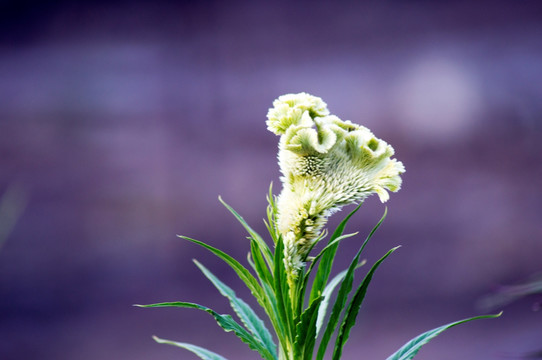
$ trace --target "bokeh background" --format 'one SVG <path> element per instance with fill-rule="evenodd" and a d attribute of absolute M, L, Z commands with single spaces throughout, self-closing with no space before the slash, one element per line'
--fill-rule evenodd
<path fill-rule="evenodd" d="M 207 314 L 187 309 L 139 309 L 131 304 L 179 300 L 203 303 L 221 312 L 230 312 L 228 304 L 190 261 L 197 258 L 252 303 L 251 297 L 227 266 L 201 249 L 174 236 L 178 233 L 203 240 L 243 260 L 249 247 L 243 229 L 216 199 L 220 194 L 257 230 L 264 233 L 265 195 L 271 180 L 280 189 L 276 152 L 278 138 L 266 130 L 265 116 L 274 99 L 284 93 L 305 91 L 323 98 L 336 116 L 366 125 L 391 144 L 407 169 L 402 190 L 390 198 L 388 219 L 366 250 L 370 262 L 395 245 L 404 245 L 379 269 L 346 349 L 345 359 L 383 359 L 416 334 L 451 321 L 489 311 L 505 311 L 501 319 L 481 321 L 450 330 L 422 349 L 417 359 L 517 359 L 542 348 L 542 311 L 535 311 L 542 297 L 534 295 L 496 309 L 481 308 L 479 301 L 504 285 L 526 282 L 542 268 L 542 1 L 295 2 L 157 1 L 4 1 L 0 5 L 0 193 L 10 192 L 12 215 L 23 209 L 0 249 L 0 358 L 5 360 L 196 359 L 191 353 L 152 342 L 151 335 L 202 345 L 233 359 L 258 358 L 232 334 L 223 333 Z M 369 199 L 347 228 L 366 235 L 384 211 L 376 196 Z M 345 268 L 362 237 L 344 243 L 337 261 Z"/>

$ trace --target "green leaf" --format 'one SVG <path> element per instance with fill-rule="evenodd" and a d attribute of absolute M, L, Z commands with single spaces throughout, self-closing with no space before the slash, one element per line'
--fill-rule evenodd
<path fill-rule="evenodd" d="M 251 244 L 251 251 L 253 262 L 253 267 L 257 274 L 259 278 L 261 283 L 265 282 L 270 286 L 273 282 L 273 276 L 269 269 L 266 265 L 263 258 L 261 249 L 260 248 L 258 242 L 251 238 L 250 246 Z"/>
<path fill-rule="evenodd" d="M 298 301 L 297 308 L 297 313 L 300 313 L 305 300 L 305 295 L 309 277 L 314 268 L 318 261 L 327 251 L 331 249 L 337 244 L 344 239 L 352 237 L 358 234 L 357 232 L 340 236 L 330 243 L 313 259 L 309 268 L 305 273 L 302 280 L 299 284 L 299 288 L 296 293 L 300 294 Z"/>
<path fill-rule="evenodd" d="M 192 352 L 200 358 L 204 360 L 227 360 L 227 359 L 211 351 L 201 347 L 194 345 L 186 343 L 172 341 L 163 339 L 153 336 L 153 339 L 157 342 L 161 344 L 166 344 L 178 347 L 183 348 Z"/>
<path fill-rule="evenodd" d="M 325 354 L 326 349 L 332 335 L 339 321 L 340 314 L 344 308 L 347 298 L 352 288 L 354 273 L 356 267 L 360 256 L 365 247 L 375 232 L 380 226 L 385 218 L 387 212 L 385 211 L 383 216 L 377 224 L 372 230 L 362 245 L 352 261 L 350 265 L 343 281 L 340 286 L 338 294 L 332 309 L 330 317 L 325 329 L 317 354 L 317 360 L 322 360 Z"/>
<path fill-rule="evenodd" d="M 320 296 L 328 280 L 331 270 L 334 258 L 339 244 L 337 243 L 331 247 L 322 257 L 313 283 L 309 300 L 309 303 L 313 301 L 316 298 Z M 351 217 L 358 211 L 362 204 L 361 202 L 354 210 L 347 215 L 343 221 L 339 224 L 330 238 L 329 243 L 330 245 L 335 240 L 341 236 L 343 232 L 346 225 Z"/>
<path fill-rule="evenodd" d="M 288 287 L 283 260 L 284 260 L 284 245 L 281 237 L 279 237 L 276 246 L 274 260 L 275 258 L 274 279 L 274 291 L 277 303 L 279 322 L 284 328 L 286 339 L 293 339 L 293 328 L 292 309 L 288 292 Z"/>
<path fill-rule="evenodd" d="M 394 354 L 387 358 L 387 360 L 409 360 L 415 357 L 415 356 L 421 348 L 424 345 L 444 331 L 450 328 L 463 323 L 479 319 L 496 318 L 502 315 L 502 312 L 498 314 L 479 316 L 474 317 L 454 322 L 448 324 L 434 329 L 424 333 L 414 338 L 408 342 L 403 346 Z"/>
<path fill-rule="evenodd" d="M 295 359 L 311 360 L 314 348 L 316 337 L 316 322 L 318 314 L 318 310 L 323 297 L 319 297 L 313 301 L 310 305 L 302 314 L 296 325 L 295 353 Z"/>
<path fill-rule="evenodd" d="M 347 309 L 336 340 L 336 343 L 332 360 L 340 360 L 344 346 L 348 339 L 351 329 L 354 325 L 362 303 L 366 294 L 368 286 L 371 281 L 375 271 L 384 260 L 399 247 L 395 247 L 389 251 L 380 259 L 376 262 L 367 274 L 355 293 Z"/>
<path fill-rule="evenodd" d="M 334 277 L 328 284 L 324 290 L 322 294 L 323 299 L 318 311 L 318 316 L 316 326 L 316 336 L 318 336 L 326 315 L 328 305 L 331 298 L 331 295 L 336 286 L 342 281 L 347 273 L 347 269 L 341 272 Z M 364 260 L 357 265 L 356 269 L 364 265 L 366 261 Z"/>
<path fill-rule="evenodd" d="M 279 236 L 277 235 L 276 226 L 275 228 L 276 220 L 275 222 L 277 211 L 275 197 L 272 192 L 273 183 L 271 181 L 269 189 L 269 192 L 267 196 L 268 205 L 267 208 L 267 221 L 264 220 L 264 222 L 268 230 L 268 231 L 272 238 L 274 243 L 276 244 Z"/>
<path fill-rule="evenodd" d="M 320 258 L 325 255 L 327 251 L 332 251 L 335 246 L 344 239 L 352 237 L 358 234 L 358 232 L 352 233 L 340 236 L 323 248 L 317 256 L 312 259 L 309 269 L 305 272 L 304 276 L 301 290 L 303 295 L 305 293 L 305 289 L 308 282 L 309 277 L 317 263 Z"/>
<path fill-rule="evenodd" d="M 230 211 L 243 226 L 254 240 L 257 242 L 260 248 L 269 267 L 271 268 L 273 267 L 272 254 L 269 248 L 265 242 L 260 235 L 251 228 L 246 222 L 241 215 L 240 215 L 229 205 L 219 196 L 219 201 Z"/>
<path fill-rule="evenodd" d="M 231 306 L 245 326 L 266 348 L 273 356 L 275 358 L 277 357 L 276 350 L 276 346 L 273 341 L 272 337 L 264 323 L 256 314 L 248 304 L 240 298 L 238 298 L 233 290 L 222 282 L 204 266 L 194 259 L 195 263 L 205 276 L 209 279 L 222 295 L 229 299 Z"/>
<path fill-rule="evenodd" d="M 213 253 L 224 261 L 236 272 L 240 279 L 244 282 L 263 308 L 267 310 L 268 302 L 258 282 L 250 272 L 243 266 L 239 262 L 229 255 L 203 242 L 185 236 L 177 235 L 179 237 L 199 245 L 207 249 Z"/>
<path fill-rule="evenodd" d="M 276 334 L 279 340 L 279 345 L 286 344 L 286 337 L 287 335 L 285 330 L 284 325 L 281 321 L 277 300 L 277 298 L 274 292 L 273 285 L 269 285 L 264 283 L 263 288 L 268 300 L 269 307 L 266 311 L 270 320 L 272 323 Z"/>
<path fill-rule="evenodd" d="M 275 360 L 276 358 L 267 350 L 263 344 L 240 325 L 229 315 L 226 314 L 222 315 L 207 307 L 198 304 L 186 302 L 164 302 L 166 303 L 161 303 L 145 305 L 136 305 L 136 306 L 148 308 L 157 307 L 170 307 L 193 308 L 205 311 L 213 316 L 219 325 L 223 329 L 227 332 L 233 331 L 237 337 L 239 337 L 244 342 L 253 350 L 257 351 L 261 355 L 263 359 L 270 360 Z"/>

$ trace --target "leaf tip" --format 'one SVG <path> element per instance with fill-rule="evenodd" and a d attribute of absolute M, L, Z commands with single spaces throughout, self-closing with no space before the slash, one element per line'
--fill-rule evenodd
<path fill-rule="evenodd" d="M 155 335 L 152 335 L 152 339 L 158 343 L 163 343 L 164 341 L 164 340 L 160 338 Z"/>

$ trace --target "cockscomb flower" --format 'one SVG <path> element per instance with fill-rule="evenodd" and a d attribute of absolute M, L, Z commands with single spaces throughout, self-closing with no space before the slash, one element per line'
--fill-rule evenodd
<path fill-rule="evenodd" d="M 292 276 L 291 282 L 302 267 L 310 250 L 322 235 L 322 230 L 331 214 L 346 205 L 362 201 L 375 192 L 383 203 L 389 199 L 388 191 L 397 192 L 402 184 L 400 175 L 406 170 L 401 162 L 391 158 L 394 154 L 394 150 L 389 144 L 378 138 L 367 128 L 331 115 L 322 99 L 305 93 L 283 95 L 273 102 L 273 108 L 269 109 L 267 125 L 269 130 L 281 136 L 278 157 L 282 178 L 283 188 L 277 200 L 277 229 L 284 239 L 285 251 L 285 264 Z"/>

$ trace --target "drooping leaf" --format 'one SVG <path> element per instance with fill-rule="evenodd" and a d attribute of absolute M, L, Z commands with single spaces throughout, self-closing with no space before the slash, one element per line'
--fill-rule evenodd
<path fill-rule="evenodd" d="M 369 285 L 376 270 L 385 259 L 399 247 L 395 247 L 389 251 L 373 265 L 356 291 L 347 309 L 336 340 L 336 343 L 332 359 L 335 360 L 340 360 L 344 346 L 349 336 L 351 329 L 354 325 L 362 303 L 367 291 Z"/>
<path fill-rule="evenodd" d="M 277 357 L 276 348 L 271 335 L 263 322 L 246 302 L 236 296 L 236 292 L 221 281 L 210 271 L 198 261 L 194 260 L 195 263 L 205 276 L 209 279 L 222 295 L 229 299 L 231 306 L 245 326 L 267 349 L 273 356 L 275 358 Z"/>
<path fill-rule="evenodd" d="M 263 359 L 270 360 L 274 360 L 276 359 L 261 342 L 235 321 L 230 315 L 224 314 L 222 315 L 207 307 L 198 304 L 186 302 L 167 302 L 163 303 L 159 303 L 146 305 L 136 305 L 136 306 L 149 308 L 158 307 L 171 307 L 192 308 L 204 311 L 212 315 L 223 330 L 227 332 L 231 331 L 244 342 L 253 350 L 257 351 L 261 355 Z"/>
<path fill-rule="evenodd" d="M 426 332 L 414 338 L 401 347 L 396 353 L 387 358 L 387 360 L 409 360 L 415 357 L 423 345 L 424 345 L 444 331 L 450 328 L 460 324 L 474 320 L 481 319 L 495 318 L 501 316 L 502 312 L 498 314 L 478 316 L 454 322 L 448 324 L 434 329 Z"/>
<path fill-rule="evenodd" d="M 241 215 L 240 215 L 229 205 L 219 196 L 219 201 L 231 212 L 247 231 L 250 234 L 251 238 L 255 240 L 258 244 L 260 248 L 269 267 L 272 268 L 273 264 L 272 257 L 273 256 L 269 248 L 261 236 L 248 225 Z"/>
<path fill-rule="evenodd" d="M 332 335 L 335 330 L 338 323 L 340 315 L 344 308 L 348 296 L 351 291 L 354 277 L 354 271 L 357 265 L 362 252 L 374 233 L 380 226 L 385 218 L 386 214 L 386 210 L 377 225 L 372 230 L 358 251 L 351 263 L 343 280 L 339 289 L 337 297 L 331 311 L 330 317 L 323 334 L 317 354 L 317 360 L 322 360 L 325 354 L 327 347 Z"/>
<path fill-rule="evenodd" d="M 162 339 L 156 336 L 153 336 L 153 339 L 157 342 L 161 344 L 166 344 L 178 347 L 183 348 L 192 352 L 196 355 L 203 360 L 227 360 L 227 359 L 218 354 L 204 348 L 194 345 L 186 343 L 178 342 Z"/>

